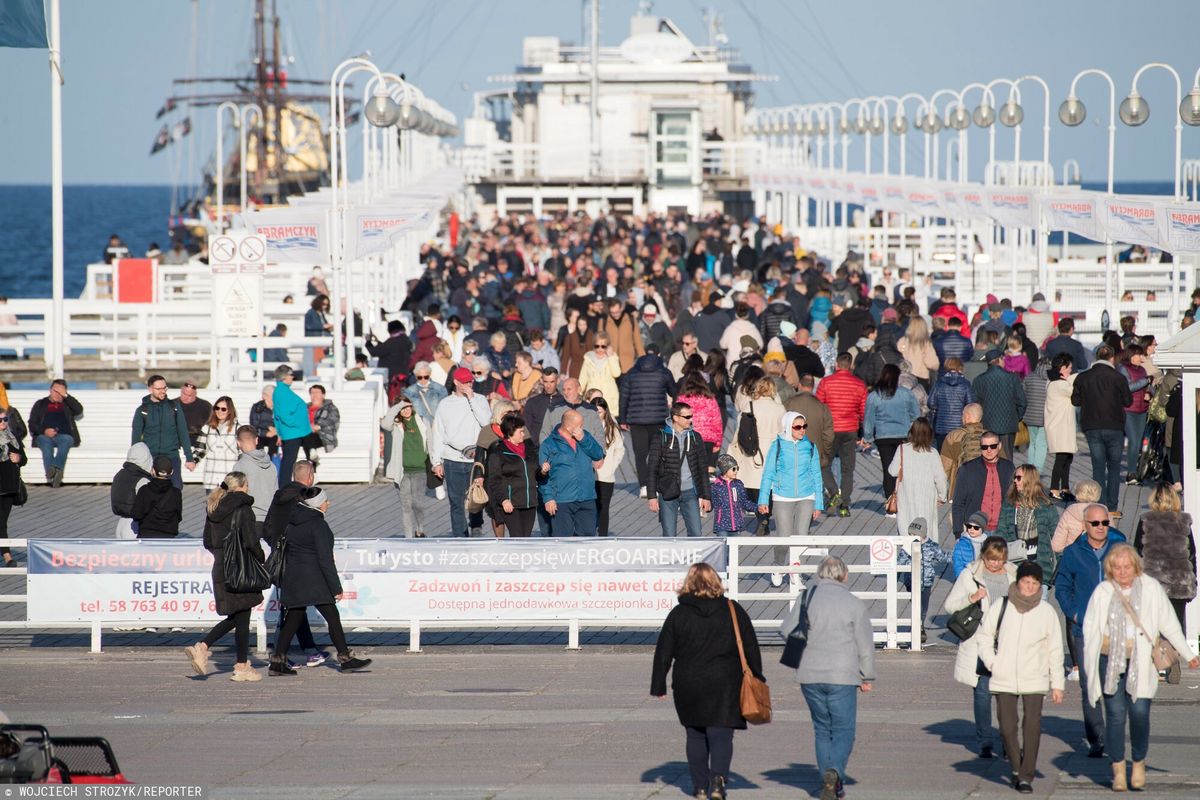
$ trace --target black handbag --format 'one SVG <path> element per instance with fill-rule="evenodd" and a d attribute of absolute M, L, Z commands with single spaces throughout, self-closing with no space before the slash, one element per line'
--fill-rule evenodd
<path fill-rule="evenodd" d="M 12 503 L 13 506 L 24 506 L 28 501 L 28 489 L 22 478 L 18 477 L 17 482 L 17 490 Z"/>
<path fill-rule="evenodd" d="M 430 458 L 426 455 L 425 468 L 427 489 L 436 489 L 443 485 L 443 478 L 437 476 L 433 470 Z"/>
<path fill-rule="evenodd" d="M 265 590 L 272 585 L 271 577 L 265 565 L 251 554 L 243 542 L 241 530 L 236 523 L 232 524 L 223 542 L 222 564 L 227 591 L 234 593 L 251 593 Z"/>
<path fill-rule="evenodd" d="M 978 629 L 983 617 L 982 601 L 976 601 L 951 614 L 948 619 L 946 628 L 961 641 L 965 641 L 973 636 Z M 977 588 L 980 585 L 976 579 Z"/>
<path fill-rule="evenodd" d="M 286 554 L 286 534 L 281 534 L 276 544 L 272 549 L 264 565 L 271 584 L 282 589 L 282 583 Z"/>
<path fill-rule="evenodd" d="M 802 606 L 798 623 L 788 636 L 779 662 L 787 667 L 795 669 L 799 667 L 807 644 L 807 637 L 809 625 L 808 613 L 811 600 L 817 586 L 812 586 L 801 599 Z"/>
<path fill-rule="evenodd" d="M 1000 628 L 1008 605 L 1008 598 L 1007 596 L 1002 599 L 1001 611 L 997 621 L 996 632 L 994 640 L 994 647 L 998 652 L 998 644 Z M 992 673 L 984 664 L 981 658 L 977 657 L 976 674 L 979 676 L 990 677 Z"/>

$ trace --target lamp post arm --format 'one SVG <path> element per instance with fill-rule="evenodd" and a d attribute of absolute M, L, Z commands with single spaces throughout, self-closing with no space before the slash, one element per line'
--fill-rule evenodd
<path fill-rule="evenodd" d="M 1178 72 L 1170 65 L 1160 62 L 1151 62 L 1140 67 L 1134 75 L 1131 86 L 1131 94 L 1137 94 L 1137 83 L 1142 74 L 1152 68 L 1161 68 L 1170 73 L 1174 79 L 1176 88 L 1175 109 L 1177 110 L 1181 104 L 1183 95 L 1181 78 Z M 1182 121 L 1177 113 L 1174 127 L 1175 137 L 1174 196 L 1177 200 L 1181 197 L 1181 151 Z"/>

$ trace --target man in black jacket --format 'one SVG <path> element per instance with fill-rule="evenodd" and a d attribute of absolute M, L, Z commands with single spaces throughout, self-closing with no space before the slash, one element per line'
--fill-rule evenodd
<path fill-rule="evenodd" d="M 995 432 L 985 431 L 980 438 L 980 457 L 967 462 L 960 467 L 957 473 L 952 503 L 952 530 L 957 538 L 968 517 L 979 510 L 987 517 L 985 534 L 995 533 L 998 523 L 1000 507 L 1012 483 L 1015 468 L 1013 462 L 1000 456 L 1000 438 Z"/>
<path fill-rule="evenodd" d="M 406 334 L 403 323 L 399 320 L 393 320 L 388 323 L 389 338 L 381 343 L 373 334 L 366 343 L 366 349 L 373 356 L 377 357 L 379 367 L 387 369 L 389 381 L 398 374 L 404 374 L 408 372 L 413 349 L 412 343 Z"/>
<path fill-rule="evenodd" d="M 637 360 L 632 369 L 620 379 L 620 407 L 618 416 L 622 429 L 630 431 L 641 498 L 647 497 L 647 463 L 652 439 L 661 428 L 668 415 L 668 408 L 676 393 L 676 382 L 658 354 L 654 352 L 649 352 Z"/>
<path fill-rule="evenodd" d="M 526 400 L 522 411 L 530 437 L 535 442 L 541 442 L 542 424 L 549 408 L 560 395 L 558 389 L 560 376 L 558 370 L 551 366 L 543 369 L 539 388 Z"/>
<path fill-rule="evenodd" d="M 263 524 L 262 536 L 272 549 L 278 546 L 286 530 L 292 510 L 302 502 L 305 490 L 315 483 L 315 470 L 311 461 L 299 460 L 294 465 L 291 481 L 275 493 Z M 307 617 L 300 624 L 296 638 L 302 649 L 307 652 L 307 667 L 320 666 L 330 656 L 328 652 L 318 650 Z M 278 640 L 283 620 L 287 614 L 287 607 L 281 607 L 274 637 Z M 281 606 L 286 602 L 280 587 L 279 598 Z"/>
<path fill-rule="evenodd" d="M 671 421 L 652 438 L 648 459 L 647 476 L 648 504 L 651 511 L 658 514 L 664 536 L 677 536 L 678 516 L 682 510 L 687 536 L 701 536 L 701 510 L 708 512 L 711 507 L 707 463 L 707 449 L 700 437 L 692 428 L 693 410 L 687 403 L 677 402 L 671 406 Z"/>
<path fill-rule="evenodd" d="M 848 351 L 864 335 L 867 325 L 874 326 L 874 321 L 869 309 L 870 301 L 866 298 L 860 297 L 854 306 L 847 308 L 831 320 L 828 327 L 828 334 L 837 336 L 837 348 L 839 353 Z"/>
<path fill-rule="evenodd" d="M 38 400 L 31 409 L 28 425 L 33 442 L 42 452 L 47 481 L 54 487 L 61 486 L 66 462 L 70 448 L 81 445 L 76 419 L 83 416 L 83 407 L 79 400 L 69 395 L 66 380 L 55 379 L 50 386 L 49 395 Z"/>
<path fill-rule="evenodd" d="M 1102 500 L 1108 508 L 1111 517 L 1120 518 L 1122 513 L 1118 509 L 1121 461 L 1124 444 L 1125 408 L 1132 404 L 1132 394 L 1126 380 L 1115 368 L 1115 352 L 1111 346 L 1103 345 L 1096 351 L 1097 359 L 1090 368 L 1077 376 L 1072 393 L 1072 404 L 1081 408 L 1081 425 L 1088 443 L 1092 464 L 1092 478 L 1103 488 Z"/>

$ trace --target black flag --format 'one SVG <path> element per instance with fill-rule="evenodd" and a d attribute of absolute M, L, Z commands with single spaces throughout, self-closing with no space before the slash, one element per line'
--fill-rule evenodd
<path fill-rule="evenodd" d="M 171 139 L 167 124 L 163 124 L 155 138 L 150 154 L 153 155 L 166 147 Z"/>
<path fill-rule="evenodd" d="M 172 99 L 168 99 L 160 109 L 156 112 L 156 119 L 160 119 L 166 114 L 172 111 L 176 108 L 176 102 Z"/>

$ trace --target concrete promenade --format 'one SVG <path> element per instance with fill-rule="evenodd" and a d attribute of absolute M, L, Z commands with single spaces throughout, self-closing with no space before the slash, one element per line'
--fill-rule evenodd
<path fill-rule="evenodd" d="M 258 684 L 235 684 L 226 679 L 232 656 L 225 647 L 215 657 L 221 672 L 199 680 L 176 648 L 114 648 L 96 657 L 74 648 L 6 649 L 0 655 L 5 692 L 0 707 L 15 720 L 43 723 L 56 733 L 108 736 L 127 777 L 141 784 L 203 786 L 205 798 L 497 798 L 531 800 L 682 798 L 690 791 L 681 730 L 671 701 L 648 697 L 651 648 L 594 646 L 578 652 L 532 647 L 446 647 L 413 656 L 394 648 L 362 648 L 377 661 L 368 672 L 344 676 L 329 668 L 303 669 L 297 678 L 269 678 Z M 1012 796 L 1006 763 L 974 756 L 970 690 L 952 682 L 952 648 L 922 654 L 880 653 L 876 692 L 860 696 L 858 736 L 848 783 L 848 798 L 999 798 Z M 778 664 L 779 647 L 763 651 L 777 711 L 774 723 L 736 734 L 731 798 L 802 798 L 818 790 L 808 713 L 789 672 Z M 1180 686 L 1162 686 L 1153 707 L 1148 797 L 1193 798 L 1200 796 L 1200 734 L 1196 729 L 1200 674 L 1186 671 Z M 1087 759 L 1081 746 L 1079 685 L 1069 682 L 1066 703 L 1047 707 L 1035 795 L 1058 798 L 1103 797 L 1107 762 Z"/>

